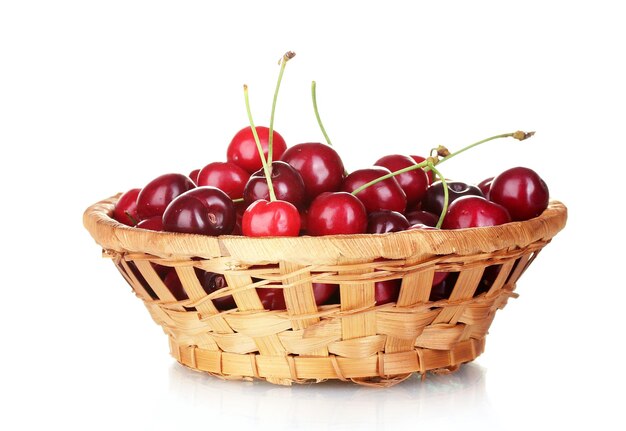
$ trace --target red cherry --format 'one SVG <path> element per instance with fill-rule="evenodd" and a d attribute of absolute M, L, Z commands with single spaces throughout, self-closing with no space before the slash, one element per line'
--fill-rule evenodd
<path fill-rule="evenodd" d="M 343 181 L 345 172 L 344 165 L 338 153 L 331 146 L 320 143 L 301 143 L 288 148 L 280 159 L 296 169 L 300 174 L 303 180 L 308 199 L 311 200 L 323 192 L 333 192 L 339 190 Z"/>
<path fill-rule="evenodd" d="M 147 219 L 141 220 L 135 227 L 148 230 L 159 231 L 163 231 L 162 216 L 155 216 Z"/>
<path fill-rule="evenodd" d="M 248 207 L 244 212 L 242 220 L 242 229 L 243 235 L 253 237 L 282 236 L 298 236 L 301 224 L 299 212 L 295 206 L 289 202 L 278 200 L 270 202 L 263 200 L 257 200 Z"/>
<path fill-rule="evenodd" d="M 440 215 L 443 209 L 444 203 L 444 193 L 443 184 L 441 181 L 437 181 L 429 186 L 422 201 L 422 209 L 437 215 Z M 459 181 L 447 181 L 448 193 L 449 194 L 448 203 L 450 205 L 459 197 L 468 195 L 479 196 L 483 197 L 482 193 L 478 187 Z"/>
<path fill-rule="evenodd" d="M 272 163 L 271 172 L 271 178 L 275 194 L 277 199 L 289 202 L 299 208 L 303 207 L 306 197 L 304 183 L 298 171 L 288 164 L 282 161 L 276 161 Z M 251 175 L 245 186 L 243 193 L 244 202 L 249 205 L 260 199 L 266 200 L 270 199 L 268 186 L 264 170 L 261 169 Z"/>
<path fill-rule="evenodd" d="M 175 173 L 161 175 L 149 182 L 140 192 L 137 198 L 137 212 L 140 218 L 144 219 L 163 214 L 166 208 L 173 199 L 183 193 L 196 187 L 195 183 L 188 177 L 184 175 Z"/>
<path fill-rule="evenodd" d="M 481 191 L 483 194 L 485 198 L 489 199 L 489 194 L 492 182 L 494 178 L 495 177 L 490 177 L 483 180 L 479 183 L 478 182 L 477 186 Z"/>
<path fill-rule="evenodd" d="M 262 163 L 251 127 L 246 127 L 237 132 L 233 138 L 227 149 L 227 161 L 239 166 L 248 172 L 253 173 L 262 168 Z M 278 161 L 287 147 L 284 139 L 275 129 L 273 132 L 273 158 Z M 269 128 L 257 125 L 256 129 L 264 154 L 267 160 L 269 141 Z"/>
<path fill-rule="evenodd" d="M 197 186 L 198 184 L 198 175 L 200 171 L 200 169 L 195 169 L 190 172 L 189 177 Z"/>
<path fill-rule="evenodd" d="M 464 196 L 457 199 L 451 204 L 443 222 L 442 229 L 458 229 L 474 227 L 480 227 L 500 225 L 512 221 L 507 209 L 502 206 L 493 202 L 489 201 L 482 197 L 474 196 Z"/>
<path fill-rule="evenodd" d="M 206 294 L 210 294 L 220 289 L 227 287 L 227 283 L 225 279 L 224 275 L 216 273 L 205 271 L 195 267 L 196 274 Z M 236 304 L 232 295 L 212 299 L 213 303 L 217 309 L 221 311 L 231 309 L 236 307 Z"/>
<path fill-rule="evenodd" d="M 237 165 L 229 162 L 213 162 L 203 167 L 200 171 L 196 182 L 198 186 L 212 186 L 218 188 L 224 192 L 232 199 L 238 199 L 242 197 L 244 188 L 250 176 L 248 172 Z"/>
<path fill-rule="evenodd" d="M 382 305 L 388 303 L 397 301 L 401 285 L 401 280 L 389 280 L 383 281 L 375 282 L 375 297 L 376 305 Z"/>
<path fill-rule="evenodd" d="M 428 185 L 432 184 L 435 180 L 434 171 L 430 170 L 426 173 L 428 180 Z M 418 155 L 410 155 L 411 158 L 418 164 L 426 160 L 427 159 L 423 157 Z"/>
<path fill-rule="evenodd" d="M 368 222 L 367 233 L 374 233 L 378 234 L 402 231 L 408 229 L 410 225 L 406 217 L 400 213 L 393 211 L 377 211 L 368 214 Z"/>
<path fill-rule="evenodd" d="M 505 171 L 495 177 L 492 183 L 489 197 L 492 201 L 505 207 L 509 212 L 513 220 L 519 221 L 533 218 L 539 215 L 547 208 L 549 201 L 549 191 L 547 185 L 536 172 L 528 168 L 522 167 L 516 167 Z"/>
<path fill-rule="evenodd" d="M 205 186 L 193 189 L 182 194 L 173 200 L 168 206 L 163 215 L 163 226 L 166 231 L 210 235 L 214 236 L 230 234 L 235 226 L 236 216 L 233 201 L 222 191 L 214 187 Z"/>
<path fill-rule="evenodd" d="M 411 171 L 400 174 L 394 177 L 406 195 L 407 205 L 411 206 L 420 201 L 423 197 L 429 184 L 427 174 L 421 169 L 416 169 Z M 397 154 L 385 156 L 375 162 L 375 165 L 384 167 L 388 169 L 392 172 L 417 164 L 411 157 Z"/>
<path fill-rule="evenodd" d="M 307 222 L 307 233 L 313 236 L 317 236 L 339 234 L 356 234 L 365 233 L 367 228 L 367 213 L 362 202 L 354 196 L 349 193 L 343 192 L 327 192 L 321 194 L 315 198 L 308 209 Z"/>
<path fill-rule="evenodd" d="M 459 272 L 453 272 L 451 273 L 442 273 L 448 275 L 444 279 L 437 283 L 433 283 L 430 294 L 429 301 L 436 301 L 445 299 L 449 299 L 458 278 Z"/>
<path fill-rule="evenodd" d="M 396 180 L 392 177 L 370 186 L 360 192 L 356 196 L 364 205 L 368 212 L 383 210 L 388 210 L 400 212 L 404 212 L 406 208 L 406 195 Z M 377 166 L 369 168 L 356 170 L 349 174 L 344 180 L 342 187 L 342 191 L 351 193 L 360 187 L 384 175 L 391 173 L 389 169 L 382 167 Z"/>
<path fill-rule="evenodd" d="M 286 304 L 284 296 L 284 292 L 282 288 L 257 288 L 256 290 L 262 303 L 264 308 L 270 310 L 282 310 L 286 309 Z M 322 305 L 328 301 L 337 290 L 338 292 L 338 285 L 327 283 L 313 283 L 313 292 L 316 305 Z"/>
<path fill-rule="evenodd" d="M 134 226 L 139 219 L 139 215 L 137 213 L 137 198 L 141 189 L 137 188 L 134 188 L 121 195 L 115 206 L 112 217 L 117 221 L 128 226 Z"/>
<path fill-rule="evenodd" d="M 440 217 L 428 211 L 415 210 L 417 211 L 412 211 L 405 214 L 408 221 L 411 226 L 418 224 L 422 224 L 428 226 L 435 227 Z"/>

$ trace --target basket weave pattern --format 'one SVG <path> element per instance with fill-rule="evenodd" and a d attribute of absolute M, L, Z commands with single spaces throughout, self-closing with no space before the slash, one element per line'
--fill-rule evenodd
<path fill-rule="evenodd" d="M 542 249 L 565 224 L 568 212 L 562 203 L 554 201 L 541 216 L 531 220 L 493 227 L 452 231 L 409 231 L 379 235 L 277 238 L 216 237 L 148 231 L 124 226 L 109 218 L 119 195 L 92 205 L 84 214 L 85 226 L 148 309 L 153 319 L 169 337 L 171 353 L 183 365 L 224 378 L 261 378 L 277 385 L 334 379 L 349 380 L 363 384 L 392 385 L 417 372 L 450 372 L 483 353 L 487 332 L 497 310 L 503 308 L 514 292 L 518 279 Z M 400 294 L 396 303 L 375 306 L 374 282 L 401 278 Z M 455 272 L 458 277 L 449 298 L 431 302 L 431 289 L 435 272 Z M 178 302 L 155 270 L 155 264 L 174 268 L 189 299 Z M 313 282 L 334 283 L 340 286 L 340 304 L 317 306 L 313 294 Z M 283 288 L 287 310 L 265 311 L 256 290 L 264 287 Z M 193 268 L 224 274 L 228 287 L 207 296 Z M 237 309 L 218 311 L 211 299 L 232 295 L 237 305 Z M 486 268 L 498 265 L 499 271 L 486 291 L 479 291 Z"/>

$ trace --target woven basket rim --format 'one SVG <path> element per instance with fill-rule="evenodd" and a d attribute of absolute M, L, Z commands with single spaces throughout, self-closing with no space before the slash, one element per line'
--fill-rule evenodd
<path fill-rule="evenodd" d="M 373 258 L 400 259 L 422 259 L 426 256 L 453 254 L 461 255 L 492 252 L 496 250 L 523 247 L 537 241 L 548 241 L 564 227 L 567 219 L 567 207 L 559 201 L 552 200 L 546 210 L 538 217 L 522 222 L 513 222 L 498 226 L 452 230 L 413 230 L 382 234 L 368 234 L 254 238 L 230 235 L 215 237 L 205 235 L 151 231 L 127 226 L 118 222 L 111 217 L 115 204 L 121 195 L 120 193 L 89 206 L 83 214 L 83 224 L 97 243 L 105 249 L 119 253 L 141 253 L 166 259 L 203 259 L 228 258 L 237 262 L 255 264 L 266 262 L 288 261 L 305 265 L 318 264 L 334 264 L 367 261 Z"/>

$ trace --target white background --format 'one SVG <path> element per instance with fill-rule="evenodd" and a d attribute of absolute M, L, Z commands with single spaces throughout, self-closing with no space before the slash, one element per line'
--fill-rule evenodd
<path fill-rule="evenodd" d="M 2 194 L 0 217 L 1 286 L 0 425 L 1 429 L 236 429 L 246 426 L 260 429 L 313 428 L 318 430 L 419 428 L 518 429 L 553 427 L 622 428 L 624 303 L 622 181 L 626 93 L 624 55 L 625 26 L 616 2 L 399 2 L 200 2 L 128 1 L 4 1 L 0 3 L 0 171 Z M 188 171 L 224 157 L 226 146 L 236 131 L 247 125 L 241 84 L 248 83 L 256 124 L 267 124 L 280 56 L 289 49 L 298 54 L 287 66 L 278 104 L 275 126 L 289 144 L 322 140 L 310 104 L 310 81 L 317 80 L 320 109 L 327 129 L 350 170 L 366 166 L 387 153 L 425 153 L 440 143 L 454 149 L 491 135 L 518 130 L 537 130 L 535 138 L 521 143 L 511 140 L 494 141 L 440 167 L 448 177 L 475 182 L 518 164 L 532 167 L 548 182 L 553 197 L 567 204 L 570 214 L 567 228 L 549 245 L 517 285 L 520 296 L 499 313 L 489 334 L 485 354 L 453 376 L 411 380 L 390 389 L 378 390 L 339 383 L 284 388 L 263 383 L 225 382 L 183 369 L 169 357 L 166 338 L 82 226 L 82 212 L 89 205 L 112 194 L 141 186 L 160 173 Z"/>

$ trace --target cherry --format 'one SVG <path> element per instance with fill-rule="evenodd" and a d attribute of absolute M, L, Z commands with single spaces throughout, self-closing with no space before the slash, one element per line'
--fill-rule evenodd
<path fill-rule="evenodd" d="M 432 184 L 435 180 L 434 171 L 430 170 L 426 173 L 428 180 L 428 185 Z M 410 155 L 411 158 L 418 164 L 425 161 L 426 159 L 427 158 L 417 155 Z"/>
<path fill-rule="evenodd" d="M 176 173 L 172 173 L 159 176 L 148 183 L 140 192 L 137 198 L 137 213 L 140 219 L 144 219 L 163 214 L 166 208 L 173 199 L 183 193 L 196 187 L 195 183 L 188 177 L 184 175 Z"/>
<path fill-rule="evenodd" d="M 198 177 L 200 170 L 201 169 L 195 169 L 190 172 L 189 177 L 197 186 L 198 184 Z"/>
<path fill-rule="evenodd" d="M 444 299 L 449 299 L 458 278 L 459 272 L 454 272 L 452 273 L 443 273 L 448 276 L 442 280 L 438 283 L 433 283 L 430 294 L 429 301 L 436 301 Z"/>
<path fill-rule="evenodd" d="M 376 305 L 381 305 L 397 301 L 401 285 L 401 280 L 395 279 L 396 280 L 391 280 L 375 282 L 375 299 Z"/>
<path fill-rule="evenodd" d="M 262 303 L 264 308 L 270 310 L 282 310 L 286 309 L 286 302 L 284 296 L 284 292 L 282 288 L 257 288 L 256 290 Z M 327 283 L 313 283 L 313 293 L 315 301 L 318 306 L 327 302 L 338 290 L 338 285 Z"/>
<path fill-rule="evenodd" d="M 298 208 L 302 208 L 305 202 L 306 196 L 304 183 L 300 175 L 297 170 L 285 162 L 281 161 L 276 161 L 272 163 L 271 172 L 271 180 L 274 190 L 277 199 L 289 202 Z M 249 205 L 260 199 L 269 200 L 270 198 L 268 185 L 264 170 L 265 169 L 261 169 L 251 175 L 243 190 L 243 194 L 244 202 Z"/>
<path fill-rule="evenodd" d="M 248 172 L 253 173 L 263 167 L 262 163 L 252 131 L 252 127 L 245 127 L 235 134 L 227 149 L 227 158 L 228 162 L 234 163 Z M 273 133 L 273 157 L 278 160 L 285 151 L 287 147 L 285 141 L 281 135 L 274 130 Z M 266 159 L 268 155 L 269 139 L 269 128 L 257 125 L 256 130 Z"/>
<path fill-rule="evenodd" d="M 517 221 L 526 220 L 533 218 L 539 215 L 547 208 L 549 201 L 549 191 L 547 185 L 537 173 L 529 168 L 521 167 L 517 167 L 504 171 L 493 179 L 490 192 L 490 200 L 503 206 L 509 211 L 512 219 Z"/>
<path fill-rule="evenodd" d="M 473 296 L 477 296 L 483 293 L 488 292 L 491 287 L 495 281 L 501 269 L 502 265 L 493 265 L 486 267 L 482 277 L 476 290 Z"/>
<path fill-rule="evenodd" d="M 411 206 L 420 201 L 423 197 L 429 184 L 427 174 L 421 169 L 416 169 L 398 175 L 394 177 L 406 195 L 407 205 Z M 397 154 L 385 156 L 376 161 L 374 165 L 384 167 L 388 169 L 392 172 L 417 164 L 411 157 Z"/>
<path fill-rule="evenodd" d="M 388 210 L 400 212 L 404 212 L 406 208 L 406 195 L 396 180 L 392 177 L 376 183 L 364 189 L 356 194 L 357 198 L 362 201 L 368 212 L 383 210 Z M 376 166 L 374 167 L 356 170 L 349 174 L 344 180 L 341 190 L 347 192 L 353 192 L 362 186 L 383 176 L 392 172 L 388 169 L 383 167 Z"/>
<path fill-rule="evenodd" d="M 212 186 L 218 188 L 224 192 L 232 199 L 238 199 L 242 197 L 244 188 L 250 176 L 248 172 L 237 165 L 229 162 L 212 162 L 201 169 L 198 175 L 196 183 L 199 186 Z"/>
<path fill-rule="evenodd" d="M 489 201 L 483 197 L 475 196 L 463 196 L 458 198 L 451 204 L 443 222 L 442 229 L 458 229 L 476 227 L 495 226 L 510 222 L 511 218 L 506 208 L 496 203 Z"/>
<path fill-rule="evenodd" d="M 422 210 L 424 210 L 436 214 L 441 214 L 444 204 L 444 197 L 443 184 L 441 181 L 437 181 L 429 186 L 422 201 Z M 458 181 L 447 181 L 449 200 L 449 205 L 459 197 L 468 195 L 483 196 L 482 193 L 478 187 Z"/>
<path fill-rule="evenodd" d="M 137 188 L 134 188 L 127 191 L 121 195 L 116 204 L 112 215 L 113 219 L 123 224 L 130 226 L 134 226 L 139 218 L 137 211 L 137 198 L 141 189 Z"/>
<path fill-rule="evenodd" d="M 315 301 L 318 306 L 327 303 L 332 296 L 339 290 L 339 286 L 337 284 L 327 283 L 316 283 L 318 282 L 312 284 Z"/>
<path fill-rule="evenodd" d="M 231 199 L 221 190 L 211 186 L 203 186 L 188 191 L 175 198 L 168 206 L 163 215 L 163 226 L 166 231 L 175 232 L 203 234 L 217 236 L 231 233 L 235 225 L 236 217 L 234 205 Z"/>
<path fill-rule="evenodd" d="M 321 194 L 315 198 L 309 207 L 307 219 L 307 233 L 313 236 L 317 236 L 339 234 L 356 234 L 365 233 L 367 228 L 367 213 L 365 207 L 361 201 L 350 193 L 344 192 L 327 192 Z"/>
<path fill-rule="evenodd" d="M 301 176 L 304 183 L 308 200 L 312 200 L 321 193 L 339 191 L 343 181 L 345 169 L 342 161 L 338 153 L 331 146 L 320 143 L 301 143 L 288 148 L 280 159 L 296 169 Z"/>
<path fill-rule="evenodd" d="M 415 210 L 416 211 L 406 212 L 405 216 L 411 226 L 418 224 L 434 227 L 436 226 L 439 218 L 439 216 L 427 211 Z"/>
<path fill-rule="evenodd" d="M 477 184 L 477 186 L 481 191 L 483 194 L 485 198 L 489 199 L 489 194 L 492 183 L 494 177 L 488 177 Z"/>
<path fill-rule="evenodd" d="M 408 229 L 410 225 L 406 217 L 400 213 L 393 211 L 376 211 L 368 214 L 368 222 L 367 233 L 374 233 L 378 234 L 402 231 Z"/>
<path fill-rule="evenodd" d="M 286 201 L 276 200 L 269 202 L 265 200 L 257 200 L 248 207 L 244 212 L 242 220 L 242 231 L 245 236 L 255 237 L 278 236 L 298 236 L 300 230 L 301 222 L 299 213 L 296 207 L 292 204 Z"/>
<path fill-rule="evenodd" d="M 227 283 L 225 279 L 224 275 L 216 273 L 205 271 L 195 267 L 196 274 L 204 290 L 208 295 L 220 289 L 227 287 Z M 231 309 L 236 307 L 236 304 L 232 295 L 212 299 L 213 303 L 217 309 L 221 311 Z"/>
<path fill-rule="evenodd" d="M 174 268 L 168 268 L 168 271 L 165 276 L 163 280 L 164 284 L 168 287 L 169 290 L 176 299 L 176 300 L 180 301 L 188 299 L 188 295 L 184 290 L 181 282 Z"/>
<path fill-rule="evenodd" d="M 148 230 L 159 231 L 163 231 L 162 216 L 155 216 L 143 220 L 139 222 L 135 227 Z"/>

